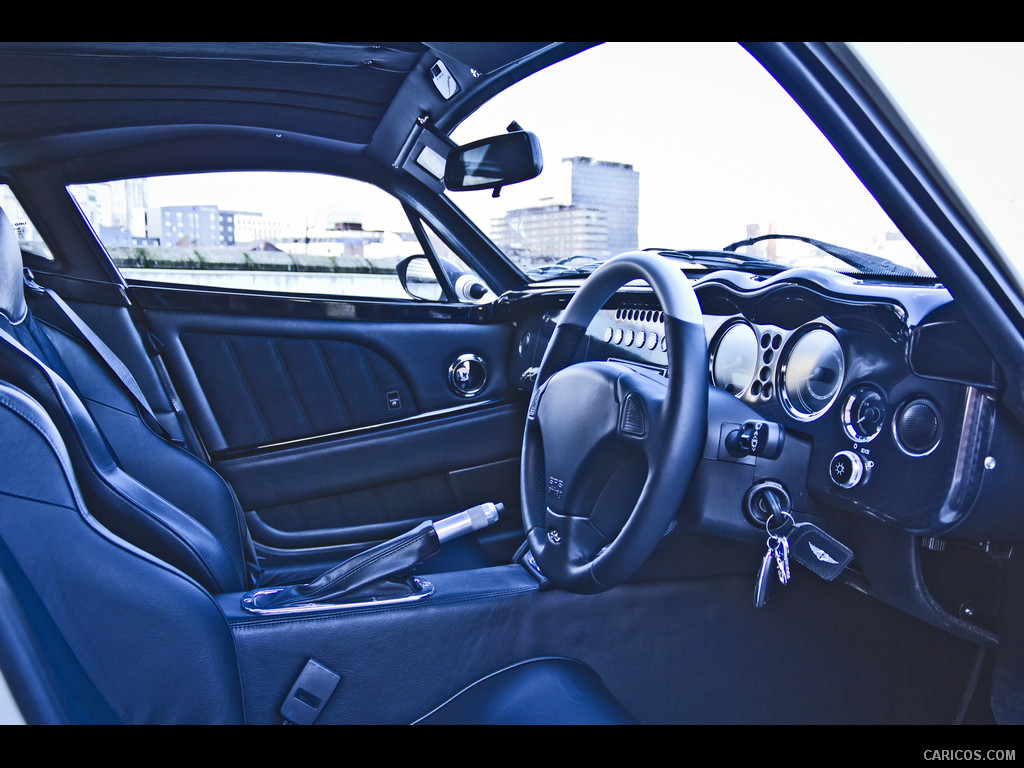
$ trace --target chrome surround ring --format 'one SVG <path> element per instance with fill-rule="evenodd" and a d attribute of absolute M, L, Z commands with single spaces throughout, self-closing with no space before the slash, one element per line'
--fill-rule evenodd
<path fill-rule="evenodd" d="M 801 422 L 808 422 L 816 420 L 828 412 L 841 395 L 846 374 L 846 362 L 845 351 L 834 329 L 821 323 L 814 322 L 803 326 L 790 336 L 781 349 L 782 354 L 777 356 L 779 363 L 777 392 L 783 407 L 789 416 Z M 839 366 L 838 381 L 834 390 L 825 403 L 812 412 L 806 412 L 796 407 L 792 402 L 789 395 L 789 380 L 791 359 L 794 351 L 805 338 L 818 331 L 827 333 L 837 345 Z"/>
<path fill-rule="evenodd" d="M 448 368 L 448 381 L 451 391 L 458 396 L 468 398 L 473 397 L 483 390 L 487 381 L 487 369 L 485 363 L 479 356 L 472 354 L 462 354 Z"/>

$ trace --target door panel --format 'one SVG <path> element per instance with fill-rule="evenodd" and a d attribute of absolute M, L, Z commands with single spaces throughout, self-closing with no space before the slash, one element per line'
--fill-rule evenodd
<path fill-rule="evenodd" d="M 482 501 L 502 502 L 518 531 L 518 462 L 525 405 L 509 383 L 506 370 L 513 328 L 492 319 L 489 308 L 390 302 L 297 300 L 212 291 L 132 288 L 132 298 L 163 347 L 163 359 L 216 467 L 232 484 L 246 513 L 255 540 L 275 552 L 376 541 L 404 530 L 410 521 L 441 517 Z M 481 359 L 488 375 L 478 395 L 461 397 L 449 383 L 449 367 L 467 353 Z"/>
<path fill-rule="evenodd" d="M 403 374 L 377 352 L 360 343 L 333 339 L 310 339 L 187 332 L 179 336 L 185 357 L 190 363 L 221 435 L 227 450 L 267 444 L 373 424 L 380 424 L 416 414 L 412 392 Z M 224 386 L 229 381 L 237 382 L 237 387 Z"/>

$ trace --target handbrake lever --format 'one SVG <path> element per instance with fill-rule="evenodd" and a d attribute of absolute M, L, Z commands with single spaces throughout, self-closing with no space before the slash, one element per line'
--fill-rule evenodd
<path fill-rule="evenodd" d="M 414 568 L 439 550 L 442 543 L 488 526 L 498 521 L 503 504 L 487 502 L 437 521 L 425 521 L 408 532 L 359 553 L 339 564 L 309 583 L 282 588 L 263 588 L 247 592 L 242 598 L 242 608 L 253 613 L 275 612 L 291 609 L 325 608 L 337 605 L 399 599 L 417 594 L 420 588 L 411 575 Z"/>

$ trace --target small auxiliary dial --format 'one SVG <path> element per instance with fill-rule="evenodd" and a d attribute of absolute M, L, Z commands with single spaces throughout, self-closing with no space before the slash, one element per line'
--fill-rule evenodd
<path fill-rule="evenodd" d="M 869 442 L 879 434 L 884 424 L 885 420 L 887 405 L 884 395 L 877 389 L 870 385 L 863 385 L 852 391 L 847 397 L 842 412 L 842 419 L 844 430 L 849 437 L 856 442 L 861 443 Z"/>
<path fill-rule="evenodd" d="M 852 488 L 866 481 L 868 476 L 868 468 L 861 456 L 852 451 L 844 450 L 835 454 L 830 462 L 829 473 L 832 480 L 836 485 L 847 489 Z"/>

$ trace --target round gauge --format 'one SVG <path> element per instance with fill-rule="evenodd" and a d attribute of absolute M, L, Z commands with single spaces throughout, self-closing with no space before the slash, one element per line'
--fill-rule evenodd
<path fill-rule="evenodd" d="M 734 323 L 721 335 L 715 349 L 712 365 L 712 379 L 714 384 L 725 389 L 732 394 L 739 394 L 745 390 L 754 378 L 758 360 L 758 344 L 756 335 L 751 327 L 743 323 Z"/>
<path fill-rule="evenodd" d="M 850 393 L 845 402 L 842 413 L 842 420 L 845 432 L 853 440 L 861 443 L 868 442 L 878 435 L 884 424 L 886 413 L 886 400 L 882 393 L 872 386 L 866 385 L 857 388 Z"/>
<path fill-rule="evenodd" d="M 828 329 L 816 328 L 800 336 L 791 346 L 782 371 L 782 384 L 780 388 L 784 402 L 794 417 L 803 420 L 809 420 L 817 417 L 829 407 L 838 395 L 842 384 L 844 371 L 844 355 L 838 339 Z"/>

